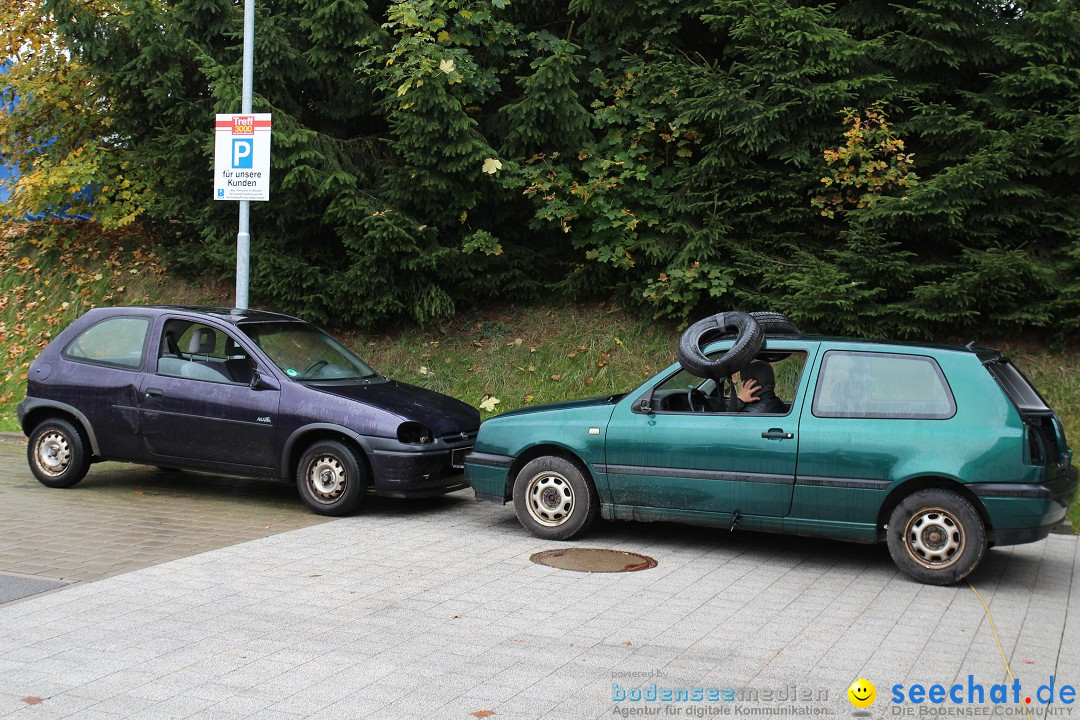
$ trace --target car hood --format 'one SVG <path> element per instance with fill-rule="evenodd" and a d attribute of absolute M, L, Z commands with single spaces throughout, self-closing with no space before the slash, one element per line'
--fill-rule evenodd
<path fill-rule="evenodd" d="M 560 410 L 582 409 L 592 407 L 605 407 L 609 408 L 619 401 L 626 394 L 619 394 L 576 400 L 545 404 L 518 409 L 501 414 L 497 418 L 515 417 L 537 413 Z"/>
<path fill-rule="evenodd" d="M 478 410 L 463 402 L 438 392 L 392 380 L 382 382 L 360 383 L 306 383 L 310 388 L 382 409 L 406 419 L 419 422 L 431 429 L 436 436 L 452 433 L 476 431 L 480 423 Z"/>

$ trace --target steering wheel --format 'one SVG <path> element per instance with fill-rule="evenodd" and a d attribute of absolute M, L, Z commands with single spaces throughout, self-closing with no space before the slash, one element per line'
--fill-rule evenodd
<path fill-rule="evenodd" d="M 329 364 L 327 360 L 320 359 L 312 362 L 303 370 L 300 376 L 303 378 L 309 378 L 317 371 Z"/>
<path fill-rule="evenodd" d="M 707 412 L 706 396 L 697 388 L 690 388 L 687 392 L 687 400 L 689 407 L 692 412 Z M 695 401 L 697 401 L 697 405 L 695 405 Z"/>

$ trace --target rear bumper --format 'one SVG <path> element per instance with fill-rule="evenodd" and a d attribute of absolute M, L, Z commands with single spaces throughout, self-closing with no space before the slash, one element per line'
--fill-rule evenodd
<path fill-rule="evenodd" d="M 987 511 L 993 531 L 992 542 L 996 545 L 1012 545 L 1038 541 L 1046 537 L 1065 517 L 1070 506 L 1075 498 L 1080 480 L 1080 473 L 1071 463 L 1059 467 L 1046 483 L 994 483 L 972 484 L 967 487 L 977 495 Z"/>

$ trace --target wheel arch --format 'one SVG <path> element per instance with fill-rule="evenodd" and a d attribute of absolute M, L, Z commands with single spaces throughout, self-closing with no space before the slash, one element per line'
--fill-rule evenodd
<path fill-rule="evenodd" d="M 529 447 L 516 456 L 507 473 L 506 484 L 504 490 L 504 500 L 513 500 L 513 486 L 517 476 L 525 465 L 537 458 L 549 455 L 560 457 L 576 464 L 599 494 L 599 489 L 592 471 L 589 466 L 578 453 L 564 446 L 553 443 L 543 443 Z"/>
<path fill-rule="evenodd" d="M 39 401 L 32 404 L 26 411 L 21 420 L 21 426 L 25 435 L 29 437 L 40 423 L 52 418 L 61 419 L 71 423 L 82 435 L 88 444 L 92 455 L 99 456 L 100 452 L 96 436 L 88 419 L 82 412 L 70 405 L 53 401 Z"/>
<path fill-rule="evenodd" d="M 922 490 L 931 489 L 949 490 L 964 498 L 973 506 L 983 522 L 988 538 L 993 538 L 993 527 L 988 512 L 978 496 L 963 484 L 955 479 L 937 475 L 928 474 L 909 478 L 890 490 L 879 510 L 877 520 L 877 534 L 879 542 L 884 542 L 886 538 L 885 527 L 893 511 L 905 497 Z"/>
<path fill-rule="evenodd" d="M 292 433 L 283 447 L 279 475 L 284 480 L 295 480 L 297 467 L 303 454 L 312 444 L 324 440 L 333 440 L 342 442 L 355 451 L 357 461 L 366 469 L 369 478 L 373 478 L 372 467 L 367 448 L 362 436 L 344 427 L 332 424 L 315 424 L 302 427 Z"/>

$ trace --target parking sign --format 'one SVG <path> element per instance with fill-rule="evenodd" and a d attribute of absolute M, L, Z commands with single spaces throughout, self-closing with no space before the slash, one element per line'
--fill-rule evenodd
<path fill-rule="evenodd" d="M 271 113 L 241 115 L 221 114 L 216 115 L 214 200 L 244 200 L 265 201 L 269 199 Z"/>

